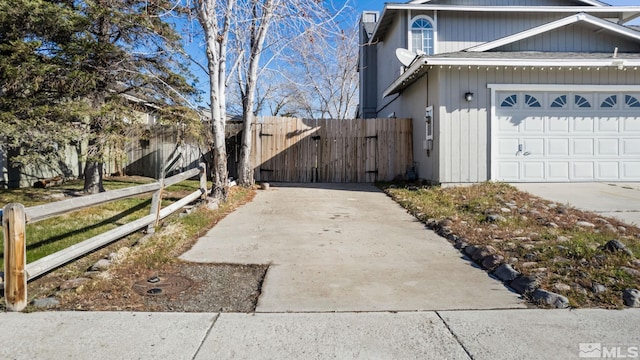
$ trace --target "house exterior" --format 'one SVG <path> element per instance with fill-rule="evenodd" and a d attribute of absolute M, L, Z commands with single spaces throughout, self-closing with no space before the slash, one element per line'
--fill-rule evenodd
<path fill-rule="evenodd" d="M 419 177 L 433 183 L 449 184 L 472 183 L 490 180 L 513 182 L 553 182 L 640 181 L 640 32 L 637 27 L 624 25 L 640 16 L 640 6 L 619 7 L 592 0 L 416 0 L 401 4 L 387 3 L 382 12 L 364 12 L 360 24 L 360 117 L 408 117 L 413 119 L 414 157 Z"/>

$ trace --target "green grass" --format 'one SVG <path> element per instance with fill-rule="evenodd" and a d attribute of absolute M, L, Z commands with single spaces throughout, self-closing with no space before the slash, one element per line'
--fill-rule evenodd
<path fill-rule="evenodd" d="M 31 262 L 132 221 L 148 215 L 150 211 L 151 194 L 115 201 L 27 225 L 26 230 L 27 262 Z M 0 208 L 9 203 L 21 203 L 27 207 L 55 201 L 49 196 L 54 193 L 78 191 L 82 189 L 82 182 L 75 181 L 56 188 L 42 189 L 32 189 L 0 190 Z M 162 203 L 164 207 L 199 188 L 199 181 L 189 180 L 169 187 L 164 191 Z M 104 185 L 107 190 L 114 190 L 149 183 L 155 180 L 136 180 L 131 181 L 119 180 L 105 180 Z M 0 268 L 4 268 L 4 242 L 0 240 Z"/>

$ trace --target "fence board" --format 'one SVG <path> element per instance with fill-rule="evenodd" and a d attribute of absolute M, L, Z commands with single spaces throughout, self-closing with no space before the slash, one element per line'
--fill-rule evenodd
<path fill-rule="evenodd" d="M 351 120 L 307 119 L 264 117 L 254 127 L 254 142 L 252 157 L 255 168 L 255 180 L 260 181 L 305 182 L 373 182 L 377 180 L 391 180 L 399 175 L 403 176 L 413 163 L 412 150 L 412 124 L 410 119 L 355 119 Z"/>

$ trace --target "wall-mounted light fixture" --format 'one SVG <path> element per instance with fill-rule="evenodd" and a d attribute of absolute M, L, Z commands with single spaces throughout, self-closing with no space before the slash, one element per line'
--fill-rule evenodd
<path fill-rule="evenodd" d="M 464 97 L 465 101 L 470 102 L 474 99 L 473 98 L 474 94 L 471 92 L 466 92 L 464 95 Z"/>

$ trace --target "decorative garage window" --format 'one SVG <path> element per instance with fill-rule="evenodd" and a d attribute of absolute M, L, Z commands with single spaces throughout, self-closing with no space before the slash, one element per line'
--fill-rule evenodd
<path fill-rule="evenodd" d="M 502 102 L 500 106 L 503 108 L 511 108 L 516 106 L 517 102 L 517 94 L 513 94 L 505 98 Z"/>
<path fill-rule="evenodd" d="M 604 100 L 601 105 L 601 108 L 612 108 L 616 107 L 617 103 L 617 95 L 611 95 Z"/>
<path fill-rule="evenodd" d="M 560 95 L 562 96 L 558 96 L 551 104 L 550 107 L 553 108 L 565 108 L 567 104 L 567 95 Z"/>
<path fill-rule="evenodd" d="M 591 108 L 591 105 L 589 101 L 584 97 L 580 95 L 575 95 L 575 105 L 579 108 Z"/>
<path fill-rule="evenodd" d="M 532 108 L 541 108 L 541 105 L 537 98 L 531 95 L 526 94 L 525 97 L 525 103 L 527 107 Z"/>
<path fill-rule="evenodd" d="M 640 108 L 640 101 L 636 97 L 629 95 L 625 95 L 625 104 L 630 108 Z"/>

